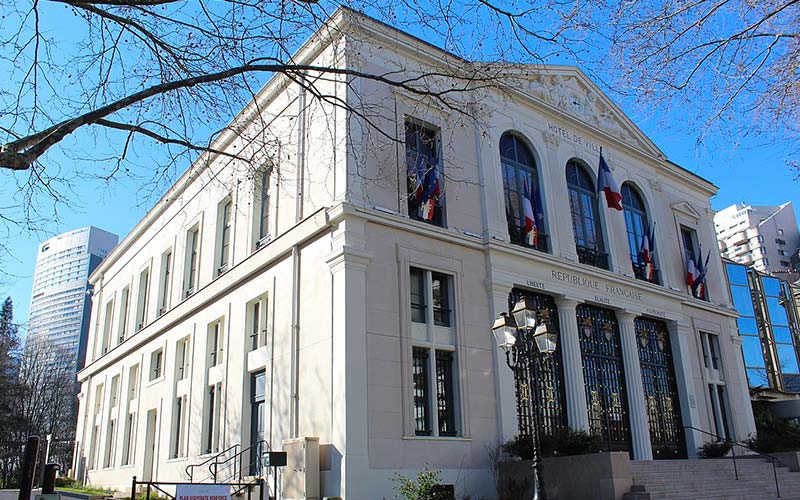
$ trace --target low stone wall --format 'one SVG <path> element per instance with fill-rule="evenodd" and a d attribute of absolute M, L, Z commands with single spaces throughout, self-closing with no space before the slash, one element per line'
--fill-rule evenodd
<path fill-rule="evenodd" d="M 789 468 L 793 472 L 800 472 L 800 452 L 793 451 L 791 452 L 780 452 L 770 453 L 769 455 L 773 456 L 779 460 L 781 464 Z"/>
<path fill-rule="evenodd" d="M 548 458 L 544 459 L 544 480 L 549 500 L 621 500 L 624 493 L 629 492 L 633 483 L 629 455 L 625 452 L 613 452 Z M 500 481 L 499 500 L 527 500 L 533 497 L 533 475 L 532 460 L 499 463 Z"/>

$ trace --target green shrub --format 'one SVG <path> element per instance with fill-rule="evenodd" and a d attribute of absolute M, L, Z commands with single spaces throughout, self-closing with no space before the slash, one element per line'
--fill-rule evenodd
<path fill-rule="evenodd" d="M 579 455 L 596 453 L 601 450 L 601 441 L 599 436 L 592 435 L 582 430 L 560 430 L 551 434 L 542 436 L 540 449 L 542 457 Z M 502 446 L 506 453 L 526 460 L 532 459 L 534 455 L 534 442 L 531 436 L 519 435 Z"/>
<path fill-rule="evenodd" d="M 407 500 L 438 500 L 440 495 L 432 493 L 433 487 L 440 483 L 440 471 L 430 469 L 428 464 L 426 463 L 415 479 L 412 479 L 397 473 L 390 479 L 396 483 L 393 489 L 397 491 L 395 498 L 401 498 Z"/>
<path fill-rule="evenodd" d="M 754 405 L 754 413 L 757 432 L 755 436 L 752 436 L 743 443 L 755 452 L 768 453 L 800 450 L 800 427 L 785 420 L 777 418 L 766 408 L 760 408 Z"/>
<path fill-rule="evenodd" d="M 703 444 L 698 451 L 698 455 L 702 458 L 717 458 L 725 456 L 732 448 L 732 443 L 725 441 L 710 441 Z"/>
<path fill-rule="evenodd" d="M 67 476 L 61 477 L 55 477 L 55 487 L 61 487 L 59 488 L 68 487 L 74 487 L 78 484 L 76 480 Z"/>

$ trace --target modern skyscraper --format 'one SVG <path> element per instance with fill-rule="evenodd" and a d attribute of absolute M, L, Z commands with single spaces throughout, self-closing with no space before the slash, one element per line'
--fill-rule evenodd
<path fill-rule="evenodd" d="M 45 340 L 55 347 L 74 350 L 78 369 L 83 366 L 85 358 L 86 335 L 88 331 L 92 296 L 88 292 L 88 276 L 119 241 L 118 235 L 90 226 L 60 234 L 40 244 L 36 262 L 29 315 L 27 341 L 30 345 Z"/>
<path fill-rule="evenodd" d="M 755 206 L 742 203 L 729 206 L 715 214 L 714 222 L 721 255 L 740 264 L 749 265 L 762 272 L 788 275 L 793 269 L 792 258 L 800 246 L 800 234 L 791 201 L 778 206 Z"/>

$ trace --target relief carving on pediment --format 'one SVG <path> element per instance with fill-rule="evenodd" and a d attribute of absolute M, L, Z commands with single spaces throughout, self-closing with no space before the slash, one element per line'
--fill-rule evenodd
<path fill-rule="evenodd" d="M 535 75 L 529 84 L 529 91 L 536 97 L 564 112 L 569 114 L 612 135 L 625 142 L 637 144 L 641 142 L 634 138 L 623 123 L 615 115 L 614 109 L 596 92 L 574 76 L 556 75 Z"/>

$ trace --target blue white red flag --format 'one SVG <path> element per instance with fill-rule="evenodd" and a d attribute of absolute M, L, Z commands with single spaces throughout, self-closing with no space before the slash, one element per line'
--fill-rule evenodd
<path fill-rule="evenodd" d="M 532 180 L 526 179 L 523 186 L 523 194 L 522 201 L 524 216 L 524 229 L 526 244 L 536 247 L 538 243 L 538 227 L 534 210 L 533 195 L 533 189 Z"/>
<path fill-rule="evenodd" d="M 621 193 L 614 179 L 608 166 L 603 157 L 601 148 L 600 154 L 597 190 L 598 194 L 605 193 L 606 201 L 608 207 L 621 211 L 624 209 L 621 204 L 622 198 Z"/>
<path fill-rule="evenodd" d="M 701 264 L 702 256 L 702 249 L 697 261 L 698 267 L 698 275 L 694 282 L 693 291 L 695 297 L 703 299 L 705 296 L 705 285 L 708 269 L 708 265 L 711 251 L 708 252 L 704 263 Z"/>
<path fill-rule="evenodd" d="M 423 193 L 420 200 L 418 217 L 430 221 L 434 220 L 436 202 L 441 193 L 441 182 L 439 173 L 438 162 L 431 151 L 427 162 L 429 167 L 424 175 L 424 180 Z"/>
<path fill-rule="evenodd" d="M 693 292 L 694 290 L 694 286 L 699 274 L 695 262 L 695 256 L 688 256 L 687 267 L 686 283 Z"/>

